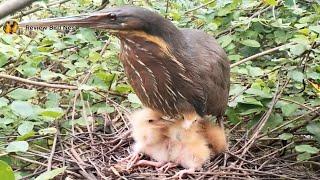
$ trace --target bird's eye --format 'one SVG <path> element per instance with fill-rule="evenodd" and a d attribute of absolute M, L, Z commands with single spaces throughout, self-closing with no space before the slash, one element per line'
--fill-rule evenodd
<path fill-rule="evenodd" d="M 117 17 L 116 14 L 112 13 L 109 13 L 108 15 L 107 13 L 107 17 L 111 20 L 113 21 L 116 20 Z"/>
<path fill-rule="evenodd" d="M 148 122 L 151 123 L 155 120 L 149 119 Z"/>

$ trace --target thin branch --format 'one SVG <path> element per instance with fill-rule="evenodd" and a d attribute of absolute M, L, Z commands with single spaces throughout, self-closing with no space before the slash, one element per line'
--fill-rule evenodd
<path fill-rule="evenodd" d="M 204 4 L 190 10 L 184 12 L 184 14 L 186 14 L 199 9 L 211 4 L 215 2 L 217 0 L 213 0 L 211 1 L 210 1 Z"/>
<path fill-rule="evenodd" d="M 49 158 L 48 157 L 48 162 L 47 171 L 51 171 L 53 157 L 55 153 L 57 139 L 58 135 L 58 130 L 55 134 L 54 139 L 52 146 L 51 152 Z"/>
<path fill-rule="evenodd" d="M 27 84 L 38 86 L 53 88 L 61 89 L 78 90 L 78 87 L 76 86 L 67 85 L 59 84 L 52 84 L 43 82 L 39 82 L 26 79 L 14 76 L 9 75 L 2 73 L 0 73 L 0 79 L 3 78 L 12 80 L 21 82 Z"/>
<path fill-rule="evenodd" d="M 291 42 L 286 44 L 270 49 L 266 50 L 257 54 L 251 56 L 239 61 L 232 64 L 229 66 L 232 68 L 239 65 L 255 59 L 259 57 L 263 56 L 267 54 L 269 54 L 273 52 L 277 51 L 288 46 L 288 45 L 292 45 L 296 43 L 293 42 Z"/>

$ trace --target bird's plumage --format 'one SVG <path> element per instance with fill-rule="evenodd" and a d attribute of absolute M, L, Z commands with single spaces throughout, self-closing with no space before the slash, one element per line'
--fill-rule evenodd
<path fill-rule="evenodd" d="M 144 105 L 165 114 L 173 115 L 182 114 L 195 111 L 201 116 L 208 114 L 222 116 L 226 107 L 229 88 L 229 73 L 230 71 L 228 58 L 224 51 L 218 44 L 214 38 L 199 30 L 183 29 L 178 29 L 169 21 L 157 14 L 141 8 L 135 8 L 135 13 L 146 14 L 145 11 L 148 11 L 148 19 L 138 18 L 146 24 L 143 29 L 124 33 L 120 31 L 118 35 L 121 41 L 122 48 L 120 57 L 124 65 L 127 76 L 136 93 Z"/>

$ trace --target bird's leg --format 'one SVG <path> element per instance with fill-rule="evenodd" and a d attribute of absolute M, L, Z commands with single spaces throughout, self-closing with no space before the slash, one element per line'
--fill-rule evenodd
<path fill-rule="evenodd" d="M 173 178 L 177 178 L 182 179 L 185 174 L 191 174 L 195 172 L 195 168 L 188 168 L 190 169 L 185 169 L 180 171 L 173 176 Z"/>
<path fill-rule="evenodd" d="M 126 169 L 131 169 L 135 164 L 141 157 L 140 157 L 139 153 L 133 152 L 135 153 L 131 154 L 127 157 L 121 160 L 123 163 L 123 161 L 127 161 L 128 160 L 127 164 Z"/>
<path fill-rule="evenodd" d="M 224 131 L 224 117 L 222 116 L 218 116 L 217 118 L 217 122 L 220 128 L 222 128 Z"/>
<path fill-rule="evenodd" d="M 138 162 L 133 165 L 136 166 L 148 166 L 159 167 L 163 166 L 164 163 L 162 162 L 155 161 L 143 160 L 139 160 Z"/>
<path fill-rule="evenodd" d="M 176 163 L 169 162 L 165 164 L 158 169 L 160 171 L 165 173 L 171 168 L 178 166 Z"/>
<path fill-rule="evenodd" d="M 190 128 L 194 121 L 196 121 L 199 117 L 199 115 L 195 112 L 191 112 L 193 113 L 187 113 L 183 114 L 184 120 L 182 124 L 183 128 L 188 129 Z"/>

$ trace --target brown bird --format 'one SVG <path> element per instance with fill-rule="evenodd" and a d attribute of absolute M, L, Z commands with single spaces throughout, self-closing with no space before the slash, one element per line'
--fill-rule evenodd
<path fill-rule="evenodd" d="M 174 24 L 157 13 L 140 7 L 125 6 L 123 7 L 109 8 L 92 13 L 69 17 L 57 18 L 36 21 L 22 22 L 19 26 L 46 26 L 59 25 L 87 27 L 108 30 L 120 39 L 121 43 L 121 49 L 120 58 L 124 66 L 129 82 L 144 105 L 162 114 L 173 116 L 182 115 L 185 121 L 183 126 L 187 128 L 191 126 L 192 122 L 198 118 L 207 115 L 213 115 L 217 117 L 220 125 L 222 125 L 223 116 L 226 108 L 228 99 L 230 70 L 229 63 L 226 53 L 219 45 L 213 37 L 200 30 L 186 29 L 179 29 Z"/>

